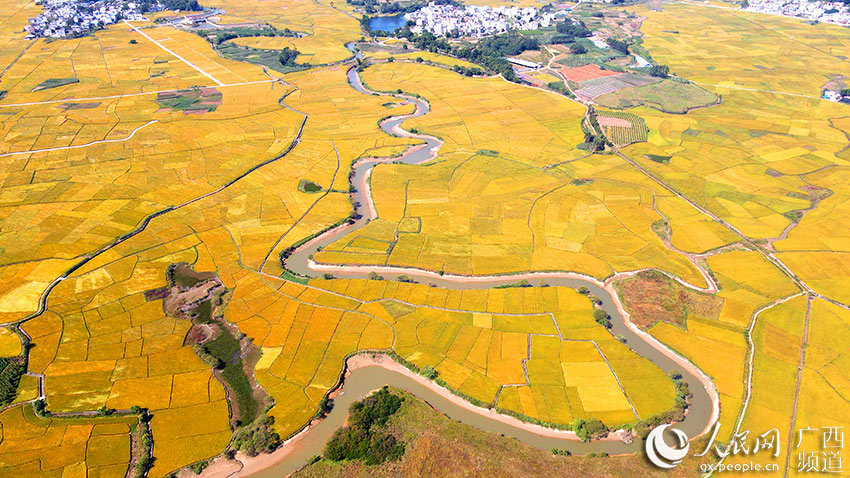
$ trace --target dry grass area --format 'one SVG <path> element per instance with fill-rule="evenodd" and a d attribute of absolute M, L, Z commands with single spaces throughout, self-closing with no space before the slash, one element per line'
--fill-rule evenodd
<path fill-rule="evenodd" d="M 576 456 L 556 456 L 547 451 L 530 447 L 514 439 L 485 432 L 454 421 L 431 408 L 428 404 L 401 390 L 393 391 L 403 396 L 404 401 L 399 411 L 391 417 L 388 428 L 392 434 L 406 442 L 406 451 L 399 460 L 375 466 L 366 466 L 356 461 L 339 463 L 320 461 L 294 473 L 293 478 L 374 477 L 378 478 L 431 476 L 438 477 L 466 476 L 473 469 L 475 476 L 521 476 L 598 477 L 602 478 L 628 476 L 657 477 L 676 477 L 695 476 L 699 462 L 690 458 L 672 472 L 648 467 L 641 455 L 593 458 Z M 705 447 L 697 442 L 693 446 Z"/>
<path fill-rule="evenodd" d="M 687 319 L 694 316 L 705 319 L 718 319 L 723 303 L 723 299 L 714 295 L 698 293 L 688 289 L 660 273 L 653 271 L 648 271 L 618 282 L 618 290 L 628 305 L 631 320 L 640 327 L 646 329 L 661 321 L 684 328 L 687 326 Z"/>

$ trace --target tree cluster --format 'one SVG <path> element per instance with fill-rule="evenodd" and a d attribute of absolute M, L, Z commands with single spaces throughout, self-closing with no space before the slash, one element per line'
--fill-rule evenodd
<path fill-rule="evenodd" d="M 376 393 L 352 405 L 350 409 L 349 425 L 336 431 L 331 439 L 326 445 L 324 455 L 326 459 L 334 461 L 351 460 L 362 460 L 367 466 L 397 459 L 404 453 L 405 445 L 384 429 L 390 416 L 396 413 L 401 406 L 403 399 L 391 393 L 384 387 Z"/>
<path fill-rule="evenodd" d="M 412 42 L 416 48 L 437 53 L 443 53 L 475 63 L 489 70 L 500 74 L 509 81 L 517 82 L 521 81 L 514 72 L 512 67 L 505 57 L 517 55 L 527 50 L 534 50 L 539 48 L 539 42 L 534 39 L 527 38 L 515 33 L 507 33 L 483 39 L 476 43 L 466 43 L 458 45 L 453 45 L 444 38 L 438 37 L 427 31 L 417 35 L 412 33 L 407 26 L 396 31 L 396 37 L 405 38 Z"/>
<path fill-rule="evenodd" d="M 159 3 L 161 5 L 167 10 L 178 11 L 176 10 L 185 11 L 201 11 L 205 8 L 199 4 L 197 0 L 159 0 L 158 2 L 155 0 L 143 0 L 139 3 L 138 1 L 139 9 L 142 13 L 154 11 Z"/>
<path fill-rule="evenodd" d="M 272 417 L 265 416 L 249 426 L 237 430 L 231 445 L 231 449 L 241 451 L 251 456 L 255 456 L 261 453 L 270 452 L 277 448 L 282 442 L 281 438 L 271 427 L 274 421 Z"/>
<path fill-rule="evenodd" d="M 367 14 L 390 14 L 409 13 L 417 10 L 428 3 L 427 1 L 418 1 L 407 3 L 397 2 L 379 2 L 375 0 L 346 0 L 347 5 L 362 6 L 364 10 Z M 433 3 L 441 5 L 451 5 L 458 6 L 461 4 L 454 0 L 433 0 Z"/>
<path fill-rule="evenodd" d="M 462 65 L 455 65 L 451 68 L 456 72 L 467 77 L 472 76 L 483 75 L 483 70 L 479 68 L 460 66 Z"/>
<path fill-rule="evenodd" d="M 281 65 L 286 66 L 297 66 L 295 59 L 299 56 L 300 52 L 296 49 L 286 46 L 281 52 L 279 56 L 279 61 Z"/>
<path fill-rule="evenodd" d="M 575 38 L 578 37 L 587 37 L 591 36 L 591 32 L 581 20 L 576 23 L 568 19 L 557 24 L 556 29 L 557 33 Z"/>
<path fill-rule="evenodd" d="M 606 311 L 602 309 L 596 308 L 593 313 L 595 321 L 599 324 L 608 329 L 612 328 L 612 325 L 610 315 Z"/>
<path fill-rule="evenodd" d="M 669 66 L 665 65 L 654 65 L 649 68 L 648 73 L 651 76 L 662 78 L 667 78 L 669 75 Z"/>
<path fill-rule="evenodd" d="M 570 52 L 577 55 L 579 54 L 583 54 L 587 53 L 587 49 L 584 45 L 577 43 L 573 43 L 575 44 L 570 45 Z"/>
<path fill-rule="evenodd" d="M 608 428 L 599 419 L 593 418 L 588 418 L 587 420 L 579 419 L 575 419 L 572 424 L 572 429 L 582 441 L 587 441 L 604 436 L 609 432 Z"/>
<path fill-rule="evenodd" d="M 624 54 L 629 54 L 629 45 L 625 41 L 614 38 L 607 38 L 606 43 L 614 50 Z"/>

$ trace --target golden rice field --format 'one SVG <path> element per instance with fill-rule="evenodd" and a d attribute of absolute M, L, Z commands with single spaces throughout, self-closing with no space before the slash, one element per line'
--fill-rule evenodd
<path fill-rule="evenodd" d="M 215 5 L 227 11 L 222 19 L 221 24 L 252 22 L 268 23 L 281 29 L 285 28 L 307 34 L 300 38 L 242 38 L 233 41 L 239 44 L 259 48 L 281 49 L 287 46 L 297 49 L 301 53 L 295 62 L 322 65 L 345 59 L 353 54 L 345 47 L 346 43 L 359 40 L 362 35 L 358 21 L 359 16 L 353 16 L 344 9 L 351 8 L 344 2 L 336 2 L 301 0 L 294 0 L 272 4 L 259 1 L 246 2 L 235 0 L 226 0 Z"/>
<path fill-rule="evenodd" d="M 592 416 L 614 426 L 663 412 L 674 404 L 675 390 L 667 376 L 594 322 L 590 300 L 568 288 L 546 287 L 459 291 L 393 281 L 317 279 L 301 284 L 281 279 L 280 251 L 348 216 L 348 173 L 356 158 L 397 154 L 418 140 L 389 137 L 378 128 L 380 118 L 413 111 L 395 99 L 356 93 L 346 82 L 346 43 L 360 39 L 360 28 L 351 5 L 300 0 L 270 3 L 225 1 L 222 23 L 261 22 L 307 34 L 300 38 L 242 38 L 237 43 L 265 48 L 297 47 L 300 62 L 324 66 L 284 75 L 280 83 L 254 65 L 223 59 L 195 34 L 163 26 L 142 30 L 182 60 L 120 23 L 80 39 L 25 41 L 19 29 L 41 9 L 33 3 L 0 0 L 0 90 L 6 91 L 0 110 L 0 323 L 16 322 L 37 310 L 44 289 L 78 261 L 131 231 L 155 211 L 175 208 L 149 222 L 145 230 L 97 256 L 54 286 L 44 312 L 20 325 L 33 342 L 27 371 L 43 375 L 47 407 L 52 412 L 90 412 L 103 406 L 123 410 L 137 405 L 151 410 L 155 460 L 149 476 L 157 478 L 225 451 L 233 433 L 225 389 L 185 339 L 191 323 L 165 315 L 161 301 L 143 294 L 166 284 L 166 268 L 179 261 L 216 274 L 231 292 L 223 316 L 262 349 L 255 377 L 277 404 L 268 411 L 280 436 L 291 436 L 310 420 L 323 396 L 336 384 L 345 357 L 360 350 L 389 350 L 420 367 L 433 366 L 441 380 L 464 396 L 530 417 L 560 424 Z M 832 426 L 849 420 L 848 310 L 829 301 L 850 302 L 850 238 L 847 231 L 847 107 L 818 100 L 821 85 L 847 69 L 847 37 L 836 27 L 726 10 L 664 3 L 659 11 L 629 6 L 645 17 L 643 46 L 673 72 L 722 97 L 721 104 L 675 116 L 642 106 L 610 116 L 643 124 L 639 140 L 616 154 L 590 154 L 578 148 L 585 107 L 560 95 L 506 82 L 499 77 L 471 78 L 414 61 L 469 66 L 466 62 L 426 52 L 409 52 L 363 70 L 362 80 L 373 89 L 419 94 L 430 103 L 431 112 L 404 125 L 444 140 L 438 159 L 426 165 L 380 165 L 370 178 L 378 219 L 315 254 L 317 262 L 409 266 L 462 274 L 491 274 L 541 270 L 575 271 L 603 279 L 621 272 L 653 267 L 702 288 L 708 285 L 693 262 L 705 266 L 719 283 L 720 312 L 709 318 L 690 312 L 682 328 L 659 320 L 649 332 L 707 372 L 720 392 L 722 437 L 731 432 L 746 394 L 748 331 L 754 345 L 753 392 L 742 427 L 788 429 L 796 398 L 796 425 Z M 26 402 L 39 396 L 35 375 L 22 377 L 15 405 L 0 411 L 0 476 L 124 477 L 130 458 L 130 428 L 136 417 L 38 418 Z M 215 88 L 223 102 L 213 111 L 192 115 L 156 103 L 159 93 L 195 86 Z M 0 327 L 0 357 L 20 354 L 22 340 L 7 327 Z M 799 297 L 800 287 L 765 257 L 769 252 L 823 298 Z M 229 183 L 253 167 L 280 155 L 300 133 L 300 143 L 284 157 Z M 298 190 L 302 178 L 322 186 L 318 194 Z M 718 252 L 718 248 L 742 241 L 752 245 Z M 657 233 L 659 222 L 669 224 L 670 238 Z M 797 369 L 803 348 L 807 352 L 798 384 Z M 692 202 L 729 224 L 722 225 Z"/>
<path fill-rule="evenodd" d="M 847 139 L 844 107 L 816 99 L 834 71 L 846 69 L 846 60 L 835 56 L 846 39 L 840 28 L 826 25 L 811 26 L 792 19 L 714 9 L 707 16 L 704 9 L 667 4 L 660 13 L 639 8 L 639 13 L 648 17 L 641 30 L 647 34 L 644 43 L 656 60 L 671 66 L 671 70 L 722 96 L 722 104 L 683 115 L 666 115 L 644 108 L 630 110 L 640 115 L 650 128 L 648 142 L 624 149 L 626 154 L 662 180 L 752 238 L 764 238 L 782 262 L 815 291 L 846 304 L 848 268 L 844 259 L 849 243 L 842 219 L 846 197 L 838 184 L 845 177 Z M 840 426 L 847 418 L 847 368 L 840 363 L 828 365 L 830 373 L 824 373 L 825 365 L 837 357 L 834 344 L 850 331 L 844 309 L 817 298 L 811 302 L 806 359 L 800 384 L 796 379 L 808 308 L 805 295 L 771 307 L 773 301 L 799 293 L 799 288 L 755 252 L 729 252 L 708 257 L 707 264 L 720 281 L 723 307 L 717 321 L 691 316 L 685 331 L 661 322 L 651 332 L 690 358 L 712 377 L 721 395 L 722 434 L 731 432 L 743 399 L 747 349 L 744 331 L 758 308 L 769 307 L 757 316 L 751 336 L 754 342 L 753 395 L 743 419 L 742 430 L 766 430 L 777 426 L 784 437 L 792 425 L 789 418 L 797 397 L 797 427 Z M 702 242 L 711 237 L 731 242 L 738 240 L 729 231 L 695 234 L 696 242 L 676 235 L 711 223 L 693 208 L 673 226 L 672 243 L 681 250 L 697 252 L 712 250 L 719 242 Z M 816 208 L 803 214 L 798 224 L 782 239 L 795 211 L 805 211 L 816 204 Z M 784 468 L 787 449 L 776 461 Z M 678 35 L 663 35 L 662 30 L 678 30 Z M 710 62 L 701 52 L 712 51 Z M 836 335 L 819 335 L 829 328 Z M 790 459 L 793 473 L 796 456 Z"/>
<path fill-rule="evenodd" d="M 22 350 L 22 345 L 20 337 L 12 330 L 6 327 L 2 327 L 0 330 L 0 357 L 13 357 L 21 354 Z"/>
<path fill-rule="evenodd" d="M 0 443 L 0 468 L 6 476 L 60 477 L 75 476 L 92 476 L 116 478 L 124 477 L 127 472 L 130 458 L 130 426 L 135 424 L 137 418 L 104 418 L 70 419 L 60 418 L 46 419 L 36 416 L 31 407 L 14 407 L 0 412 L 0 423 L 3 429 L 3 439 Z"/>

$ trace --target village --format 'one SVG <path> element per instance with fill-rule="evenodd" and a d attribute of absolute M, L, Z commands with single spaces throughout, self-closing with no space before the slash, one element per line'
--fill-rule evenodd
<path fill-rule="evenodd" d="M 405 19 L 415 23 L 410 29 L 415 33 L 421 33 L 427 31 L 436 35 L 451 36 L 483 36 L 501 33 L 511 30 L 534 30 L 547 27 L 554 23 L 556 15 L 551 13 L 540 13 L 536 7 L 519 8 L 515 6 L 509 7 L 502 6 L 493 8 L 485 6 L 478 6 L 468 5 L 460 7 L 451 5 L 440 5 L 432 3 L 418 10 L 405 15 Z"/>
<path fill-rule="evenodd" d="M 744 9 L 762 13 L 803 18 L 814 21 L 833 23 L 844 25 L 850 25 L 850 6 L 842 2 L 833 2 L 802 0 L 748 0 L 743 3 Z"/>
<path fill-rule="evenodd" d="M 120 0 L 105 0 L 89 3 L 76 0 L 44 0 L 43 6 L 44 12 L 34 18 L 30 19 L 28 25 L 24 29 L 27 33 L 26 39 L 32 39 L 43 37 L 62 38 L 80 36 L 87 34 L 91 31 L 124 20 L 132 21 L 144 19 L 142 12 L 142 4 Z M 146 3 L 147 11 L 156 11 L 164 9 L 158 4 L 154 4 L 151 9 Z"/>

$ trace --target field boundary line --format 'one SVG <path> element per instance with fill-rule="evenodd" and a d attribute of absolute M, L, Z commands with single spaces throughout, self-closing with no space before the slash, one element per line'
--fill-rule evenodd
<path fill-rule="evenodd" d="M 99 144 L 112 143 L 119 143 L 127 141 L 133 138 L 138 131 L 150 125 L 158 122 L 158 120 L 152 120 L 145 124 L 138 127 L 131 131 L 129 135 L 124 138 L 116 139 L 110 139 L 98 140 L 85 144 L 48 148 L 36 150 L 31 150 L 11 152 L 0 154 L 0 157 L 5 157 L 14 155 L 29 154 L 33 154 L 45 152 L 65 150 L 76 149 L 83 148 Z"/>
<path fill-rule="evenodd" d="M 131 27 L 136 32 L 140 34 L 163 50 L 167 52 L 213 81 L 219 86 L 223 86 L 225 84 L 213 76 L 187 60 L 166 47 L 159 42 L 140 30 L 140 29 L 130 23 L 126 20 L 121 20 L 127 25 Z"/>
<path fill-rule="evenodd" d="M 800 355 L 797 368 L 795 391 L 788 439 L 785 460 L 784 477 L 788 478 L 791 462 L 791 445 L 796 424 L 799 398 L 806 358 L 806 349 L 808 345 L 808 339 L 810 319 L 814 297 L 810 295 L 808 298 L 804 324 L 801 340 L 800 351 Z"/>
<path fill-rule="evenodd" d="M 33 106 L 45 104 L 81 102 L 85 101 L 113 99 L 128 97 L 149 95 L 163 93 L 181 92 L 190 87 L 180 89 L 173 89 L 121 94 L 96 97 L 72 98 L 53 100 L 7 104 L 0 104 L 0 108 L 29 106 Z M 260 80 L 245 82 L 217 85 L 221 88 L 278 82 L 278 78 L 270 80 Z M 208 88 L 211 86 L 202 86 L 199 88 Z"/>
<path fill-rule="evenodd" d="M 767 93 L 791 96 L 826 101 L 830 101 L 823 98 L 814 96 L 795 93 L 772 90 L 765 90 L 741 86 L 725 85 L 721 85 L 709 83 L 697 82 L 691 82 L 694 84 L 702 86 L 709 86 L 717 88 L 721 88 L 738 90 L 762 93 Z"/>

